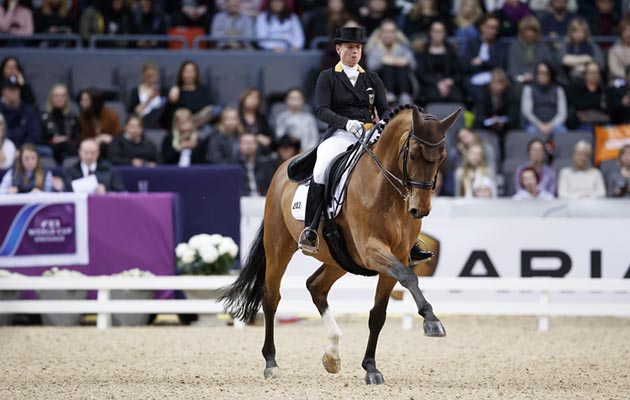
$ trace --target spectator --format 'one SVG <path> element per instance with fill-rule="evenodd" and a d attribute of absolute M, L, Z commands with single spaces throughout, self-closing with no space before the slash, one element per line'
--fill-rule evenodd
<path fill-rule="evenodd" d="M 630 145 L 625 145 L 619 150 L 618 165 L 618 169 L 612 171 L 608 177 L 608 197 L 630 197 Z"/>
<path fill-rule="evenodd" d="M 481 93 L 480 100 L 474 103 L 473 110 L 475 116 L 473 127 L 477 129 L 487 129 L 495 133 L 501 138 L 510 129 L 519 126 L 519 110 L 518 101 L 510 89 L 511 84 L 504 70 L 500 68 L 496 68 L 492 71 L 490 83 L 484 87 Z"/>
<path fill-rule="evenodd" d="M 51 147 L 55 161 L 59 164 L 63 163 L 63 159 L 69 156 L 76 156 L 77 152 L 77 145 L 79 141 L 80 132 L 76 113 L 72 112 L 70 106 L 70 99 L 68 89 L 64 84 L 54 84 L 48 95 L 45 110 L 41 115 L 42 136 L 43 142 Z"/>
<path fill-rule="evenodd" d="M 239 115 L 244 128 L 245 132 L 254 134 L 261 147 L 261 151 L 265 154 L 269 154 L 271 142 L 275 135 L 270 126 L 265 116 L 262 112 L 262 96 L 259 89 L 251 88 L 244 91 L 239 98 Z"/>
<path fill-rule="evenodd" d="M 138 6 L 133 15 L 131 30 L 133 34 L 148 35 L 163 35 L 167 33 L 168 23 L 168 17 L 159 9 L 155 5 L 155 0 L 138 0 Z M 158 46 L 157 42 L 149 40 L 144 40 L 136 42 L 136 47 L 145 48 L 154 47 Z"/>
<path fill-rule="evenodd" d="M 535 68 L 535 76 L 534 81 L 530 84 L 525 86 L 522 92 L 521 103 L 521 113 L 524 119 L 526 132 L 534 133 L 541 133 L 547 137 L 553 134 L 567 133 L 565 124 L 567 117 L 567 102 L 564 90 L 555 81 L 555 73 L 550 63 L 543 61 L 537 64 Z"/>
<path fill-rule="evenodd" d="M 616 9 L 614 0 L 595 0 L 596 12 L 586 13 L 587 18 L 592 34 L 596 36 L 615 36 L 619 33 L 618 30 L 620 19 L 619 11 Z M 604 49 L 608 47 L 608 45 L 603 45 Z"/>
<path fill-rule="evenodd" d="M 210 102 L 210 91 L 208 87 L 202 83 L 198 65 L 193 60 L 187 60 L 182 63 L 179 69 L 175 85 L 170 88 L 166 105 L 160 121 L 163 127 L 171 127 L 173 123 L 173 113 L 180 108 L 185 108 L 191 111 L 196 128 L 208 123 L 214 116 L 215 109 Z"/>
<path fill-rule="evenodd" d="M 630 19 L 624 19 L 619 26 L 619 38 L 612 47 L 608 50 L 608 64 L 610 81 L 613 81 L 617 79 L 624 79 L 624 72 L 626 68 L 630 66 Z"/>
<path fill-rule="evenodd" d="M 569 11 L 568 4 L 568 0 L 549 0 L 547 10 L 542 12 L 540 19 L 542 32 L 544 36 L 550 37 L 552 39 L 556 40 L 563 37 L 569 33 L 568 30 L 570 23 L 575 17 L 574 13 Z"/>
<path fill-rule="evenodd" d="M 297 139 L 302 145 L 305 150 L 313 147 L 319 143 L 319 132 L 317 126 L 317 121 L 312 113 L 304 110 L 304 94 L 298 87 L 288 90 L 285 100 L 288 109 L 278 114 L 276 122 L 276 137 L 280 137 L 289 134 Z"/>
<path fill-rule="evenodd" d="M 607 90 L 607 104 L 610 112 L 611 122 L 614 124 L 630 124 L 630 65 L 626 69 L 624 81 L 616 80 L 612 86 Z"/>
<path fill-rule="evenodd" d="M 489 13 L 495 13 L 501 9 L 505 3 L 505 0 L 482 0 L 484 9 Z"/>
<path fill-rule="evenodd" d="M 66 186 L 69 191 L 77 191 L 100 194 L 104 194 L 110 192 L 121 192 L 125 191 L 124 185 L 121 177 L 118 171 L 106 160 L 99 157 L 100 155 L 99 145 L 97 141 L 91 138 L 86 138 L 80 143 L 78 151 L 79 157 L 79 161 L 72 166 L 64 169 L 66 177 Z M 88 177 L 93 174 L 96 178 L 96 184 L 93 188 L 87 185 L 81 185 L 80 189 L 77 180 Z"/>
<path fill-rule="evenodd" d="M 278 168 L 285 162 L 300 153 L 302 145 L 299 139 L 294 136 L 290 134 L 285 134 L 275 141 L 273 146 L 275 151 L 277 155 L 276 162 Z"/>
<path fill-rule="evenodd" d="M 549 47 L 541 39 L 540 24 L 534 15 L 529 15 L 520 20 L 517 40 L 513 41 L 509 47 L 508 56 L 508 73 L 513 81 L 525 84 L 532 82 L 534 67 L 542 61 L 546 61 L 553 64 L 553 56 Z"/>
<path fill-rule="evenodd" d="M 207 30 L 210 23 L 215 12 L 215 7 L 214 0 L 180 0 L 179 3 L 181 3 L 178 11 L 172 14 L 172 26 L 191 26 L 202 27 Z"/>
<path fill-rule="evenodd" d="M 80 112 L 78 118 L 81 140 L 90 138 L 95 139 L 101 146 L 101 153 L 105 150 L 107 145 L 111 143 L 114 137 L 120 134 L 121 130 L 119 115 L 113 110 L 104 105 L 104 95 L 101 91 L 91 88 L 80 91 L 78 97 Z"/>
<path fill-rule="evenodd" d="M 418 66 L 416 75 L 420 84 L 420 94 L 419 103 L 424 104 L 432 102 L 462 102 L 464 97 L 461 87 L 462 81 L 462 73 L 459 66 L 460 62 L 453 47 L 446 40 L 446 29 L 444 24 L 438 21 L 433 23 L 430 28 L 429 39 L 427 46 L 424 52 L 418 54 L 417 58 Z"/>
<path fill-rule="evenodd" d="M 238 40 L 240 38 L 252 38 L 255 36 L 254 25 L 254 21 L 252 17 L 241 12 L 241 0 L 227 0 L 226 5 L 226 10 L 218 13 L 213 18 L 211 26 L 211 36 L 218 37 L 228 37 L 234 40 L 218 41 L 218 47 L 226 49 L 236 49 L 249 47 L 249 44 Z"/>
<path fill-rule="evenodd" d="M 41 8 L 35 10 L 34 19 L 35 31 L 38 33 L 65 34 L 71 34 L 73 31 L 73 22 L 69 14 L 69 10 L 67 0 L 44 0 Z"/>
<path fill-rule="evenodd" d="M 462 165 L 456 169 L 455 176 L 455 197 L 473 197 L 473 182 L 477 179 L 481 179 L 485 177 L 489 178 L 494 188 L 495 175 L 494 170 L 487 166 L 486 158 L 481 144 L 472 144 L 464 154 Z M 491 191 L 496 194 L 496 188 Z M 488 183 L 484 182 L 479 181 L 479 183 Z"/>
<path fill-rule="evenodd" d="M 360 16 L 359 21 L 360 25 L 364 27 L 367 36 L 371 36 L 374 31 L 381 26 L 384 21 L 395 17 L 393 3 L 389 0 L 366 0 L 365 15 L 362 15 L 361 11 L 359 12 Z"/>
<path fill-rule="evenodd" d="M 387 96 L 390 103 L 395 102 L 399 99 L 400 104 L 412 104 L 413 100 L 411 95 L 413 94 L 411 79 L 411 74 L 415 71 L 417 64 L 409 45 L 409 41 L 404 35 L 396 26 L 393 20 L 385 20 L 382 24 L 370 37 L 365 47 L 365 51 L 367 55 L 367 68 L 377 73 L 382 79 L 387 91 Z"/>
<path fill-rule="evenodd" d="M 347 0 L 326 0 L 325 6 L 314 9 L 312 16 L 305 25 L 306 40 L 309 45 L 314 38 L 324 36 L 332 38 L 343 25 L 353 17 L 349 10 Z"/>
<path fill-rule="evenodd" d="M 0 170 L 5 170 L 11 168 L 14 162 L 16 153 L 16 148 L 14 144 L 10 139 L 6 137 L 6 123 L 3 115 L 0 113 Z"/>
<path fill-rule="evenodd" d="M 484 154 L 488 167 L 496 171 L 496 168 L 499 156 L 491 144 L 481 139 L 478 135 L 468 128 L 460 128 L 456 134 L 456 151 L 449 151 L 448 154 L 449 165 L 453 168 L 460 167 L 466 154 L 473 145 L 481 145 L 483 149 Z"/>
<path fill-rule="evenodd" d="M 241 0 L 240 12 L 251 17 L 255 18 L 261 8 L 263 1 L 261 0 Z M 227 6 L 227 0 L 217 0 L 215 1 L 217 9 L 222 11 L 226 10 Z"/>
<path fill-rule="evenodd" d="M 33 25 L 33 16 L 31 10 L 27 7 L 22 5 L 20 0 L 4 0 L 2 5 L 0 5 L 0 34 L 20 35 L 24 36 L 33 34 L 34 30 Z"/>
<path fill-rule="evenodd" d="M 59 192 L 64 190 L 64 183 L 62 179 L 58 177 L 54 177 L 51 172 L 42 168 L 37 150 L 33 144 L 25 144 L 20 147 L 18 159 L 13 168 L 9 169 L 4 175 L 0 184 L 0 194 L 34 193 L 43 192 Z"/>
<path fill-rule="evenodd" d="M 461 0 L 459 3 L 459 7 L 454 19 L 455 25 L 455 29 L 454 36 L 457 40 L 460 54 L 466 54 L 467 44 L 472 41 L 478 39 L 479 35 L 479 31 L 477 25 L 483 14 L 481 7 L 478 0 Z"/>
<path fill-rule="evenodd" d="M 178 165 L 180 167 L 187 167 L 193 164 L 198 164 L 205 163 L 205 159 L 206 145 L 200 137 L 195 125 L 191 111 L 186 108 L 180 108 L 174 112 L 172 131 L 165 136 L 162 143 L 162 161 L 166 164 Z"/>
<path fill-rule="evenodd" d="M 113 140 L 108 150 L 109 161 L 114 165 L 121 165 L 137 167 L 152 167 L 156 166 L 157 156 L 157 150 L 155 146 L 151 141 L 147 139 L 143 133 L 143 125 L 142 120 L 137 114 L 130 114 L 126 122 L 124 132 Z"/>
<path fill-rule="evenodd" d="M 599 65 L 600 69 L 604 67 L 604 56 L 602 50 L 596 43 L 592 42 L 589 27 L 585 20 L 578 16 L 569 23 L 567 34 L 564 42 L 559 51 L 559 58 L 563 66 L 572 80 L 584 79 L 584 72 L 586 64 L 590 62 L 595 62 Z"/>
<path fill-rule="evenodd" d="M 600 69 L 597 63 L 593 62 L 588 62 L 585 68 L 585 78 L 583 82 L 573 83 L 571 87 L 571 96 L 570 96 L 575 114 L 575 122 L 580 130 L 592 131 L 593 124 L 609 123 L 610 118 L 606 101 L 606 93 L 602 81 Z"/>
<path fill-rule="evenodd" d="M 84 44 L 88 43 L 92 35 L 99 34 L 104 34 L 106 26 L 103 14 L 107 5 L 107 2 L 103 0 L 86 0 L 86 6 L 81 15 L 79 21 L 79 34 L 83 40 Z"/>
<path fill-rule="evenodd" d="M 276 165 L 274 160 L 259 155 L 258 148 L 259 145 L 254 134 L 249 133 L 244 133 L 239 139 L 238 151 L 239 153 L 239 161 L 243 169 L 243 175 L 242 196 L 265 196 L 269 187 L 272 178 L 275 171 Z"/>
<path fill-rule="evenodd" d="M 244 129 L 238 114 L 238 110 L 232 107 L 225 107 L 222 112 L 216 127 L 208 138 L 206 160 L 209 164 L 218 163 L 234 163 L 238 161 L 237 151 L 238 147 L 238 139 L 244 133 Z"/>
<path fill-rule="evenodd" d="M 534 139 L 529 142 L 527 146 L 528 162 L 518 167 L 514 175 L 514 187 L 519 189 L 521 181 L 520 178 L 523 170 L 527 168 L 531 168 L 535 170 L 538 180 L 538 189 L 552 194 L 556 194 L 557 184 L 557 177 L 555 169 L 548 165 L 548 155 L 546 151 L 545 143 L 539 139 Z"/>
<path fill-rule="evenodd" d="M 472 183 L 472 198 L 496 198 L 496 185 L 493 179 L 487 176 L 475 176 Z"/>
<path fill-rule="evenodd" d="M 533 14 L 529 7 L 526 3 L 519 0 L 505 0 L 505 1 L 501 9 L 496 12 L 499 19 L 501 28 L 498 34 L 502 37 L 513 37 L 517 36 L 517 29 L 522 19 Z"/>
<path fill-rule="evenodd" d="M 516 200 L 521 200 L 540 199 L 545 200 L 554 199 L 553 194 L 539 187 L 540 179 L 538 172 L 534 167 L 526 167 L 519 172 L 518 179 L 519 183 L 517 192 L 511 197 Z"/>
<path fill-rule="evenodd" d="M 415 0 L 413 8 L 405 15 L 401 15 L 401 21 L 399 25 L 407 38 L 411 41 L 413 50 L 417 52 L 424 49 L 426 40 L 431 26 L 434 22 L 439 21 L 444 22 L 438 11 L 436 0 Z"/>
<path fill-rule="evenodd" d="M 592 146 L 585 141 L 581 140 L 574 146 L 573 162 L 573 166 L 563 168 L 560 172 L 558 182 L 558 197 L 562 199 L 604 198 L 606 194 L 606 191 L 603 177 L 600 171 L 590 165 L 592 150 Z"/>
<path fill-rule="evenodd" d="M 21 100 L 21 88 L 18 77 L 13 76 L 3 79 L 0 103 L 0 113 L 4 115 L 7 131 L 6 135 L 18 147 L 26 143 L 37 145 L 40 141 L 41 137 L 40 125 L 36 114 L 33 108 L 25 102 Z"/>
<path fill-rule="evenodd" d="M 475 102 L 479 100 L 481 95 L 481 89 L 490 82 L 492 76 L 491 71 L 497 68 L 505 69 L 507 64 L 507 47 L 497 38 L 499 27 L 499 20 L 494 14 L 486 14 L 479 20 L 479 25 L 480 35 L 478 39 L 473 39 L 467 43 L 463 59 L 463 68 L 468 77 L 466 84 L 469 93 L 470 101 Z"/>
<path fill-rule="evenodd" d="M 17 58 L 9 55 L 8 57 L 4 58 L 0 66 L 0 71 L 2 71 L 2 79 L 8 78 L 12 76 L 17 77 L 21 90 L 21 100 L 27 103 L 37 109 L 37 101 L 30 85 L 25 78 L 23 69 Z"/>
<path fill-rule="evenodd" d="M 301 50 L 304 46 L 304 32 L 300 21 L 297 15 L 292 12 L 286 0 L 268 0 L 263 10 L 256 18 L 256 36 L 258 40 L 258 46 L 263 49 L 281 52 L 289 49 L 294 50 Z M 277 41 L 262 40 L 264 39 L 279 39 L 284 40 L 288 43 Z"/>
<path fill-rule="evenodd" d="M 107 5 L 103 7 L 102 12 L 104 20 L 104 33 L 111 35 L 126 35 L 132 33 L 132 19 L 133 19 L 131 10 L 127 4 L 125 4 L 125 0 L 112 0 L 111 2 L 107 2 Z M 121 45 L 127 43 L 121 41 Z"/>
<path fill-rule="evenodd" d="M 131 90 L 129 103 L 127 109 L 128 114 L 137 114 L 141 116 L 144 127 L 151 129 L 159 127 L 159 119 L 163 111 L 166 96 L 165 91 L 161 86 L 160 73 L 160 68 L 154 61 L 146 61 L 142 67 L 142 79 L 139 85 Z"/>

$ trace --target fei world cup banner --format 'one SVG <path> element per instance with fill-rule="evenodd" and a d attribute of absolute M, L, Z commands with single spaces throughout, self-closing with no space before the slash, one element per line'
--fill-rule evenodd
<path fill-rule="evenodd" d="M 0 267 L 19 267 L 42 266 L 71 265 L 84 265 L 89 263 L 88 238 L 88 231 L 87 194 L 68 193 L 50 194 L 38 193 L 40 194 L 24 194 L 0 196 Z"/>

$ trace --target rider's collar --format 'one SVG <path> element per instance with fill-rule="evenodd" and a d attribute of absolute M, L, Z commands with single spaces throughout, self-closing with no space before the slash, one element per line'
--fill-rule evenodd
<path fill-rule="evenodd" d="M 355 67 L 350 67 L 343 64 L 342 65 L 341 61 L 336 64 L 335 68 L 335 72 L 351 71 L 355 71 L 358 70 L 360 74 L 361 73 L 365 73 L 365 70 L 357 63 Z"/>

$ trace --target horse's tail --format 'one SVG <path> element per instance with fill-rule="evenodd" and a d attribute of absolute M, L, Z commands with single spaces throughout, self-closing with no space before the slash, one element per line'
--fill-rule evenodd
<path fill-rule="evenodd" d="M 251 246 L 249 254 L 244 266 L 235 282 L 227 288 L 227 292 L 220 297 L 218 301 L 224 301 L 224 309 L 226 313 L 230 313 L 233 317 L 248 322 L 253 322 L 261 305 L 264 290 L 266 266 L 266 255 L 263 241 L 264 233 L 264 222 L 263 222 L 254 241 Z"/>

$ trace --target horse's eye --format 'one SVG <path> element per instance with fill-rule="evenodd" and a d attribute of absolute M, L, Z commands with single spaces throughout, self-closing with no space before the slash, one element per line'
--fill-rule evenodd
<path fill-rule="evenodd" d="M 417 160 L 417 156 L 412 154 L 413 155 L 410 155 L 411 162 L 412 161 L 416 161 Z"/>

